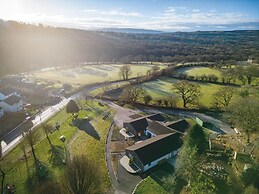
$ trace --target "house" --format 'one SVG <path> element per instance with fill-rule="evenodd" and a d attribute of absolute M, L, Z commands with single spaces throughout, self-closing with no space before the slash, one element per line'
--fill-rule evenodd
<path fill-rule="evenodd" d="M 13 95 L 19 96 L 19 94 L 11 88 L 7 87 L 8 88 L 4 88 L 0 90 L 0 100 L 3 100 Z"/>
<path fill-rule="evenodd" d="M 164 121 L 164 119 L 161 114 L 153 114 L 151 115 L 150 115 L 142 117 L 132 120 L 129 122 L 127 122 L 123 123 L 123 126 L 127 131 L 135 136 L 140 137 L 145 134 L 145 131 L 148 126 L 150 122 L 155 121 Z"/>
<path fill-rule="evenodd" d="M 141 172 L 143 172 L 159 164 L 164 162 L 177 154 L 183 142 L 181 138 L 181 134 L 177 132 L 173 132 L 171 133 L 158 135 L 154 137 L 148 139 L 139 143 L 137 143 L 125 149 L 125 157 L 128 157 L 130 162 L 131 163 L 138 167 L 138 170 L 139 168 Z"/>
<path fill-rule="evenodd" d="M 0 107 L 0 119 L 4 114 L 2 107 Z"/>
<path fill-rule="evenodd" d="M 19 111 L 23 109 L 23 103 L 20 97 L 19 97 L 15 95 L 12 95 L 10 96 L 5 99 L 0 101 L 0 107 L 2 107 L 3 111 L 6 112 L 15 112 Z"/>
<path fill-rule="evenodd" d="M 170 133 L 175 132 L 174 130 L 164 125 L 163 124 L 156 121 L 152 121 L 147 127 L 145 131 L 145 135 L 150 138 L 153 137 L 164 134 L 166 134 Z"/>
<path fill-rule="evenodd" d="M 182 133 L 186 133 L 189 127 L 189 123 L 184 119 L 181 119 L 173 122 L 169 122 L 171 123 L 166 124 L 166 126 L 174 130 L 178 131 Z"/>

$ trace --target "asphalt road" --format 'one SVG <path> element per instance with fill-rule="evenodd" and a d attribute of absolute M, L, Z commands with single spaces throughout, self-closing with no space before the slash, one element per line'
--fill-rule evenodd
<path fill-rule="evenodd" d="M 73 95 L 68 98 L 64 98 L 62 101 L 57 104 L 50 107 L 49 107 L 41 112 L 41 114 L 38 114 L 32 121 L 33 124 L 32 129 L 33 129 L 53 116 L 59 111 L 66 106 L 66 105 L 71 99 L 75 99 L 88 96 L 90 92 L 100 87 L 102 87 L 110 85 L 114 85 L 126 82 L 124 81 L 117 81 L 109 83 L 109 82 L 94 84 L 96 85 L 91 85 L 87 87 L 83 90 Z M 20 142 L 22 138 L 22 133 L 21 124 L 15 128 L 3 137 L 3 139 L 1 143 L 2 147 L 2 151 L 3 155 L 4 155 L 10 151 Z M 26 120 L 22 122 L 26 122 Z"/>

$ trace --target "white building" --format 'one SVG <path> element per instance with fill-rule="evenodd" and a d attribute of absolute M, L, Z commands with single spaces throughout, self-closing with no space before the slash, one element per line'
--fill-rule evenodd
<path fill-rule="evenodd" d="M 23 103 L 21 98 L 15 95 L 12 95 L 5 99 L 0 101 L 0 107 L 2 107 L 4 112 L 14 112 L 21 111 L 23 108 Z"/>
<path fill-rule="evenodd" d="M 170 158 L 175 156 L 178 152 L 182 144 L 181 134 L 176 132 L 173 133 L 165 134 L 164 134 L 153 137 L 139 143 L 133 145 L 125 149 L 126 153 L 126 155 L 132 163 L 136 166 L 143 172 L 163 162 L 164 162 Z"/>

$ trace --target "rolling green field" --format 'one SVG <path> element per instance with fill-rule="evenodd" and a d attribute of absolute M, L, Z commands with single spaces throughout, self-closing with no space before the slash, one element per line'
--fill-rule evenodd
<path fill-rule="evenodd" d="M 146 82 L 139 85 L 137 86 L 143 88 L 148 94 L 152 96 L 153 99 L 162 99 L 174 96 L 178 96 L 177 95 L 173 90 L 173 84 L 178 82 L 179 80 L 172 78 L 167 78 L 163 77 L 154 81 Z M 225 86 L 221 86 L 216 84 L 206 83 L 195 83 L 197 84 L 201 87 L 201 91 L 202 95 L 200 98 L 200 101 L 199 101 L 201 105 L 207 107 L 211 107 L 213 103 L 213 94 L 214 94 L 222 87 L 227 87 Z M 177 103 L 177 106 L 182 107 L 182 102 L 180 98 Z"/>
<path fill-rule="evenodd" d="M 94 83 L 98 83 L 108 81 L 112 81 L 122 79 L 119 75 L 119 69 L 121 65 L 115 64 L 111 64 L 107 65 L 90 65 L 80 66 L 65 68 L 57 68 L 59 69 L 51 68 L 45 69 L 38 71 L 32 72 L 27 75 L 28 79 L 32 80 L 53 81 L 56 87 L 60 86 L 60 83 L 64 84 L 65 83 L 72 85 L 74 87 L 78 87 L 89 84 Z M 132 73 L 129 77 L 135 77 L 139 75 L 146 75 L 147 71 L 152 68 L 153 65 L 141 64 L 130 64 Z M 164 65 L 158 65 L 161 69 L 167 67 Z"/>
<path fill-rule="evenodd" d="M 154 180 L 149 176 L 149 177 L 144 180 L 139 184 L 134 193 L 135 194 L 166 194 L 169 192 L 166 192 L 164 188 L 161 186 Z"/>
<path fill-rule="evenodd" d="M 175 71 L 178 73 L 182 73 L 186 74 L 190 76 L 200 76 L 205 74 L 206 75 L 213 74 L 220 78 L 222 77 L 222 72 L 216 69 L 205 67 L 185 67 L 187 68 L 182 68 Z"/>
<path fill-rule="evenodd" d="M 110 188 L 110 184 L 105 162 L 105 141 L 111 121 L 108 117 L 105 121 L 102 116 L 110 110 L 107 107 L 98 105 L 96 101 L 93 102 L 87 102 L 91 105 L 89 106 L 84 103 L 79 104 L 84 107 L 79 113 L 79 119 L 87 116 L 90 120 L 90 122 L 100 137 L 100 140 L 97 140 L 93 137 L 83 130 L 81 130 L 71 124 L 72 119 L 71 114 L 67 114 L 65 110 L 61 111 L 47 122 L 53 126 L 58 122 L 62 125 L 59 130 L 51 133 L 50 136 L 51 141 L 55 148 L 59 148 L 64 158 L 65 146 L 72 155 L 77 154 L 86 154 L 86 156 L 92 159 L 98 157 L 98 164 L 102 173 L 104 182 L 100 186 L 107 192 Z M 26 145 L 26 154 L 28 158 L 28 171 L 27 168 L 23 153 L 19 145 L 5 156 L 1 162 L 2 167 L 5 173 L 6 173 L 5 184 L 15 184 L 16 188 L 16 193 L 23 194 L 35 193 L 34 178 L 29 179 L 28 177 L 33 177 L 34 171 L 34 163 L 31 151 L 28 145 Z M 57 156 L 52 154 L 51 148 L 46 138 L 42 129 L 38 128 L 40 135 L 40 140 L 35 147 L 36 155 L 40 162 L 46 166 L 48 172 L 47 179 L 59 183 L 64 168 L 64 164 L 61 161 L 57 160 Z M 66 141 L 64 143 L 58 139 L 62 135 L 66 136 Z"/>

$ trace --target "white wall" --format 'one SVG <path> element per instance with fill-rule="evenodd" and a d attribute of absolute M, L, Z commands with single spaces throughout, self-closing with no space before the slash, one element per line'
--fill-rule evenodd
<path fill-rule="evenodd" d="M 150 133 L 151 137 L 151 138 L 156 136 L 157 135 L 148 130 L 145 130 L 145 134 L 147 137 Z"/>
<path fill-rule="evenodd" d="M 168 154 L 150 163 L 150 165 L 148 165 L 148 164 L 144 166 L 144 171 L 145 171 L 157 165 L 161 160 L 165 159 L 169 159 L 171 157 L 171 153 Z"/>

